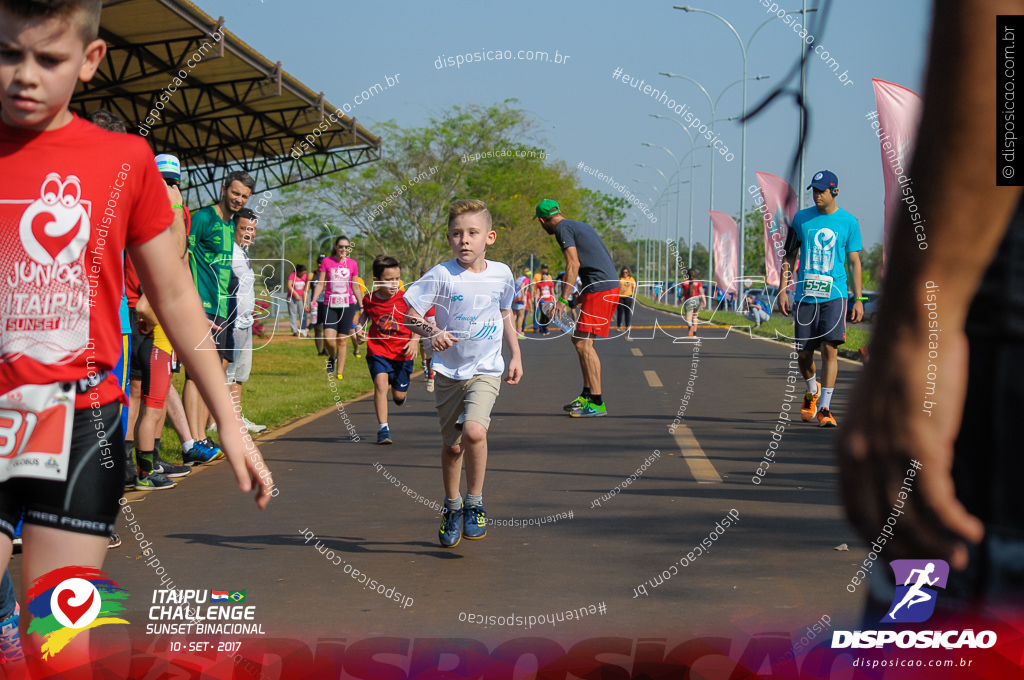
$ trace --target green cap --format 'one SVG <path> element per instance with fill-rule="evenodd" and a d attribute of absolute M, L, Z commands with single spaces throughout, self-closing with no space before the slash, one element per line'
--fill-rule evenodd
<path fill-rule="evenodd" d="M 557 202 L 551 199 L 544 199 L 537 205 L 535 215 L 536 218 L 547 218 L 560 212 L 559 206 Z"/>

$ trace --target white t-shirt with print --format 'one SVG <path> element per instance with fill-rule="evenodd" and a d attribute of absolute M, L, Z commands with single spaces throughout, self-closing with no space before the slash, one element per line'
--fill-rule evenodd
<path fill-rule="evenodd" d="M 238 280 L 238 287 L 236 293 L 236 315 L 233 321 L 234 326 L 239 329 L 245 329 L 254 326 L 255 294 L 255 273 L 247 251 L 234 242 L 233 247 L 232 270 L 233 276 Z"/>
<path fill-rule="evenodd" d="M 504 328 L 502 310 L 510 310 L 514 292 L 514 279 L 510 268 L 504 263 L 485 260 L 486 270 L 480 273 L 474 273 L 464 269 L 455 259 L 436 266 L 407 288 L 405 299 L 410 306 L 422 315 L 434 306 L 437 326 L 456 337 L 459 341 L 448 349 L 434 354 L 432 369 L 453 380 L 466 380 L 476 375 L 503 375 L 505 365 L 501 352 Z"/>

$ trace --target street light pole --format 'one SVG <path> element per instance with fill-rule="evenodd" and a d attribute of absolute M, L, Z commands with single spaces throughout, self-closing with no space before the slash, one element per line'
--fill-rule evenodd
<path fill-rule="evenodd" d="M 667 239 L 663 242 L 659 243 L 658 252 L 658 271 L 660 272 L 662 268 L 662 260 L 665 264 L 666 276 L 666 286 L 667 284 L 667 270 L 668 248 Z M 653 166 L 641 163 L 635 164 L 639 167 L 652 169 L 659 173 L 665 180 L 666 184 L 666 188 L 662 195 L 663 198 L 668 190 L 670 182 L 669 178 L 659 169 Z M 668 232 L 668 205 L 666 202 L 665 224 L 666 222 L 666 236 Z"/>
<path fill-rule="evenodd" d="M 725 92 L 733 86 L 746 80 L 737 80 L 725 87 L 720 94 L 717 101 L 713 101 L 707 89 L 697 81 L 689 76 L 668 72 L 660 72 L 660 75 L 685 79 L 695 85 L 704 93 L 708 100 L 711 113 L 711 130 L 714 134 L 717 119 L 716 112 L 717 106 Z M 709 212 L 708 235 L 708 268 L 709 286 L 713 276 L 714 269 L 713 246 L 713 223 Z M 712 148 L 711 157 L 710 197 L 709 208 L 714 210 L 715 152 Z M 759 75 L 752 78 L 756 80 L 767 79 L 769 75 Z"/>
<path fill-rule="evenodd" d="M 733 25 L 723 17 L 712 11 L 685 6 L 675 6 L 674 8 L 689 12 L 703 13 L 715 17 L 727 26 L 735 36 L 740 46 L 743 62 L 743 90 L 742 109 L 743 119 L 741 123 L 741 150 L 740 213 L 739 220 L 740 224 L 738 244 L 739 250 L 739 278 L 742 283 L 744 279 L 745 241 L 745 207 L 746 189 L 745 185 L 746 163 L 746 133 L 747 89 L 746 83 L 747 77 L 747 51 L 746 46 Z"/>
<path fill-rule="evenodd" d="M 674 250 L 675 254 L 673 260 L 675 264 L 673 268 L 673 287 L 678 284 L 678 258 L 679 222 L 679 211 L 681 176 L 681 162 L 670 149 L 664 146 L 651 144 L 646 142 L 641 142 L 642 145 L 653 148 L 660 148 L 668 153 L 676 165 L 677 188 L 676 197 L 675 244 Z M 668 285 L 668 278 L 666 275 L 666 288 Z M 669 272 L 666 267 L 666 274 Z"/>

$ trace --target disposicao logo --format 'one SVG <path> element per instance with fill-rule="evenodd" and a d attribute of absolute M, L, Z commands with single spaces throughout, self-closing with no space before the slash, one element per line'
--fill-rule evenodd
<path fill-rule="evenodd" d="M 89 567 L 71 566 L 52 571 L 37 579 L 27 593 L 27 607 L 33 618 L 27 632 L 39 634 L 44 640 L 41 649 L 44 659 L 56 655 L 81 632 L 106 624 L 128 624 L 128 621 L 115 616 L 124 611 L 123 601 L 130 595 L 102 571 Z"/>
<path fill-rule="evenodd" d="M 889 612 L 880 620 L 884 623 L 915 623 L 927 621 L 933 614 L 938 593 L 936 587 L 942 589 L 946 587 L 949 571 L 948 563 L 942 560 L 919 560 L 906 559 L 890 561 L 895 576 L 896 590 Z"/>
<path fill-rule="evenodd" d="M 895 577 L 895 593 L 888 612 L 881 618 L 881 623 L 909 624 L 927 621 L 933 615 L 938 595 L 938 590 L 946 587 L 949 574 L 948 563 L 940 559 L 922 560 L 904 559 L 889 562 Z M 972 629 L 962 631 L 954 630 L 943 631 L 925 630 L 894 630 L 834 631 L 831 648 L 883 648 L 888 644 L 894 644 L 900 648 L 936 649 L 989 648 L 995 645 L 997 640 L 996 633 L 990 630 L 981 631 L 976 634 Z"/>

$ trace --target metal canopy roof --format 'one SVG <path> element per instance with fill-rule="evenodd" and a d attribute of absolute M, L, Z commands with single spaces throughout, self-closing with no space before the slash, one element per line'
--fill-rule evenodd
<path fill-rule="evenodd" d="M 189 173 L 184 188 L 186 203 L 195 205 L 218 198 L 223 177 L 231 171 L 244 169 L 254 176 L 259 191 L 285 186 L 380 159 L 381 139 L 357 124 L 355 119 L 344 115 L 335 124 L 324 117 L 337 109 L 283 70 L 280 62 L 274 64 L 224 28 L 223 16 L 216 22 L 188 0 L 104 0 L 100 36 L 108 42 L 108 54 L 92 81 L 77 87 L 71 106 L 80 116 L 103 107 L 123 117 L 131 133 L 145 135 L 156 153 L 175 153 Z M 322 123 L 329 126 L 300 158 L 295 146 Z"/>

